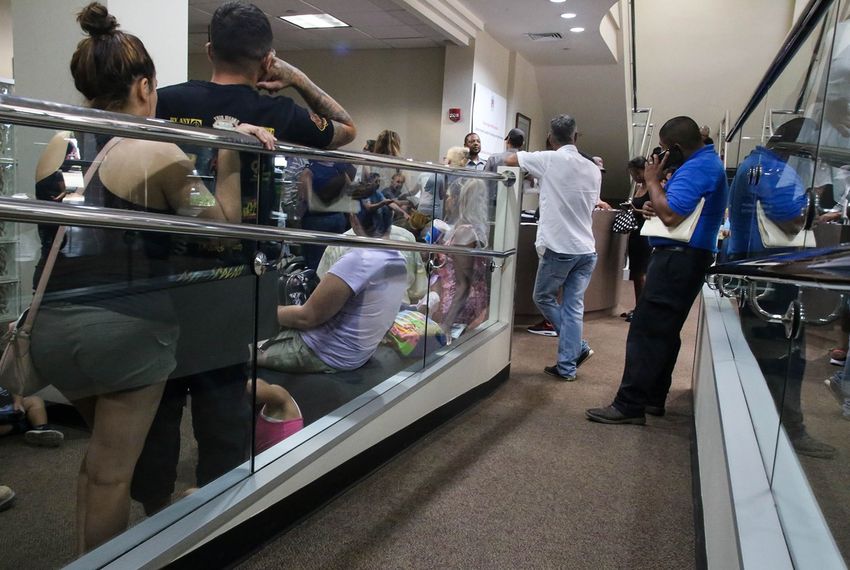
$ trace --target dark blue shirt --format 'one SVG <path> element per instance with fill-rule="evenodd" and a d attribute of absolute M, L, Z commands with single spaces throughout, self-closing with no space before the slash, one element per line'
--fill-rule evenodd
<path fill-rule="evenodd" d="M 739 164 L 732 186 L 730 196 L 730 234 L 726 248 L 727 255 L 738 258 L 761 253 L 765 250 L 758 229 L 756 202 L 760 202 L 765 215 L 774 222 L 784 222 L 798 219 L 804 211 L 807 201 L 805 188 L 796 170 L 788 165 L 780 156 L 766 148 L 758 146 Z M 778 249 L 772 249 L 771 253 L 785 251 Z M 755 171 L 758 167 L 762 169 L 757 176 Z"/>
<path fill-rule="evenodd" d="M 685 162 L 674 174 L 667 184 L 665 190 L 668 203 L 673 212 L 686 217 L 695 210 L 701 198 L 705 198 L 705 204 L 688 247 L 716 252 L 719 228 L 723 221 L 727 202 L 728 188 L 724 167 L 716 153 L 713 145 L 706 145 L 688 158 Z M 682 242 L 661 238 L 650 238 L 651 246 L 672 245 L 683 245 Z"/>

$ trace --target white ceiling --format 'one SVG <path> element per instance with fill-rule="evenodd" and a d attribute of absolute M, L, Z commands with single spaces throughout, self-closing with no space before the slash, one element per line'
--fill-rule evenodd
<path fill-rule="evenodd" d="M 615 59 L 600 33 L 600 23 L 617 0 L 570 0 L 560 3 L 553 3 L 548 0 L 461 0 L 464 5 L 485 22 L 485 29 L 504 46 L 519 53 L 533 64 L 542 65 L 580 65 L 614 63 Z M 541 42 L 532 40 L 525 34 L 559 32 L 565 37 L 561 40 Z M 576 18 L 563 20 L 559 15 L 567 12 L 576 13 Z M 581 33 L 573 33 L 568 30 L 573 27 L 582 27 L 586 30 Z"/>
<path fill-rule="evenodd" d="M 275 47 L 279 52 L 307 50 L 347 50 L 440 47 L 455 40 L 437 25 L 405 7 L 411 0 L 253 0 L 270 18 L 275 38 Z M 537 65 L 570 65 L 614 63 L 614 57 L 599 32 L 600 23 L 616 0 L 570 0 L 557 4 L 544 0 L 439 0 L 454 11 L 460 5 L 484 22 L 485 29 L 501 43 Z M 213 11 L 226 0 L 189 0 L 189 52 L 202 53 L 207 40 L 207 27 Z M 350 28 L 302 30 L 282 20 L 278 16 L 316 13 L 328 13 L 349 24 Z M 565 37 L 558 41 L 533 42 L 526 33 L 559 32 Z M 570 20 L 559 18 L 562 12 L 575 12 L 577 17 Z M 585 32 L 579 34 L 569 33 L 569 27 L 584 26 Z M 457 17 L 458 12 L 441 14 L 446 17 Z M 433 5 L 440 5 L 434 0 L 426 0 Z"/>
<path fill-rule="evenodd" d="M 269 16 L 275 38 L 275 47 L 279 52 L 307 50 L 346 50 L 436 47 L 446 44 L 442 35 L 391 0 L 252 0 Z M 189 53 L 202 53 L 207 40 L 207 30 L 212 13 L 226 0 L 189 0 Z M 314 13 L 328 13 L 349 24 L 350 28 L 303 30 L 280 19 L 279 16 L 284 16 Z"/>

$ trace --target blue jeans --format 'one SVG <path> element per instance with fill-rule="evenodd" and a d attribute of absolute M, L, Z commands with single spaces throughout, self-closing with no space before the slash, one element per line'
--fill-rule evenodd
<path fill-rule="evenodd" d="M 562 376 L 576 376 L 576 360 L 589 346 L 582 336 L 584 305 L 584 295 L 597 260 L 597 254 L 562 254 L 546 249 L 539 261 L 534 290 L 534 300 L 536 305 L 546 319 L 552 323 L 559 336 L 557 369 Z M 557 302 L 558 290 L 563 288 L 562 303 Z"/>

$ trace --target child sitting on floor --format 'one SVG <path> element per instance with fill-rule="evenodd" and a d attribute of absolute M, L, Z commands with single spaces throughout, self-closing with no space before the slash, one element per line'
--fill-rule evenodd
<path fill-rule="evenodd" d="M 11 435 L 23 433 L 25 441 L 32 445 L 47 447 L 57 447 L 64 441 L 64 434 L 48 425 L 46 408 L 43 400 L 36 396 L 21 397 L 20 395 L 14 395 L 5 388 L 0 387 L 0 436 Z"/>
<path fill-rule="evenodd" d="M 255 434 L 255 453 L 259 454 L 279 442 L 302 429 L 304 425 L 302 414 L 298 406 L 287 390 L 278 385 L 272 385 L 265 381 L 257 378 L 256 399 L 259 408 L 256 415 Z M 247 387 L 250 394 L 251 388 L 250 380 Z"/>

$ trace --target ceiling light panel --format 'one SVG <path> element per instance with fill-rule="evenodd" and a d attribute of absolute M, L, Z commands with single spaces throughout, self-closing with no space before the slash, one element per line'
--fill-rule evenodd
<path fill-rule="evenodd" d="M 574 28 L 570 28 L 570 32 L 576 33 L 580 33 L 585 31 L 585 28 L 581 27 L 572 27 Z"/>
<path fill-rule="evenodd" d="M 576 15 L 577 14 L 568 12 L 569 13 L 563 13 L 561 14 L 561 18 L 568 19 L 572 19 L 576 17 Z"/>
<path fill-rule="evenodd" d="M 350 27 L 348 24 L 328 14 L 304 14 L 306 15 L 283 16 L 278 16 L 283 20 L 303 29 L 317 29 L 340 28 Z"/>

